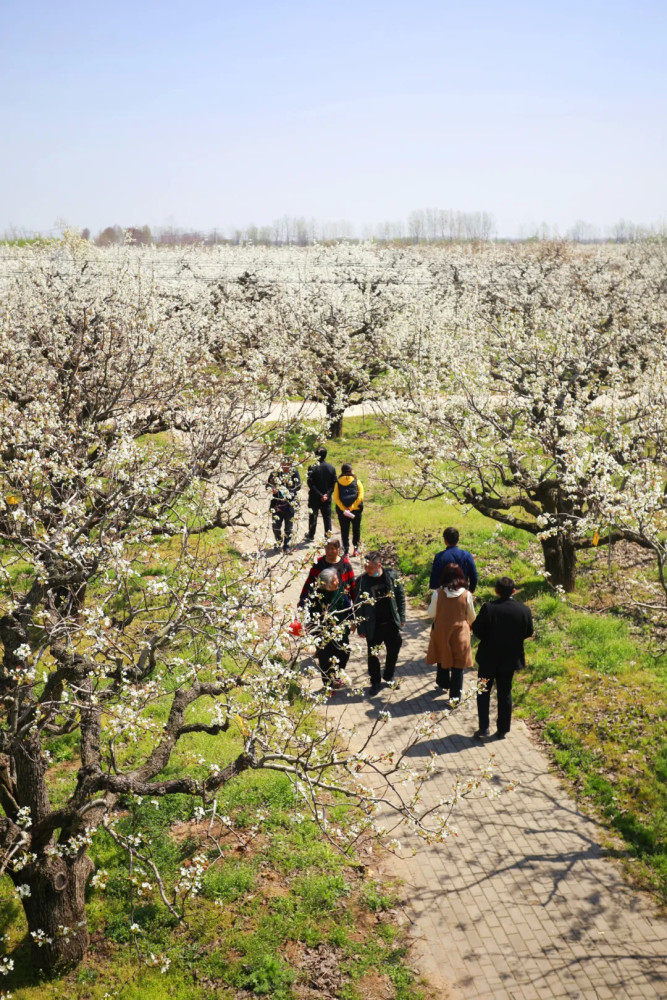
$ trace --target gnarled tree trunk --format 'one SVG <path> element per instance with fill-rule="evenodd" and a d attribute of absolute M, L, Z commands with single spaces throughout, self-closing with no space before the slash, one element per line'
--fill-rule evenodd
<path fill-rule="evenodd" d="M 549 580 L 553 585 L 562 587 L 567 592 L 574 592 L 576 579 L 576 549 L 573 541 L 567 535 L 558 533 L 541 541 L 543 552 L 545 568 L 549 574 Z"/>
<path fill-rule="evenodd" d="M 15 873 L 13 877 L 15 884 L 28 884 L 31 894 L 22 900 L 31 936 L 31 947 L 34 966 L 48 974 L 77 965 L 85 955 L 89 942 L 89 937 L 85 909 L 85 885 L 94 868 L 93 862 L 86 854 L 73 860 L 56 857 L 43 857 Z"/>

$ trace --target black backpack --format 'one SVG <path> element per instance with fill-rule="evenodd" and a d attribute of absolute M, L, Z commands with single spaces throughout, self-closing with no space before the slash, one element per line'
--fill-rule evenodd
<path fill-rule="evenodd" d="M 346 509 L 351 507 L 358 497 L 359 493 L 357 481 L 357 477 L 353 477 L 353 482 L 347 485 L 341 484 L 340 479 L 337 480 L 340 502 Z"/>

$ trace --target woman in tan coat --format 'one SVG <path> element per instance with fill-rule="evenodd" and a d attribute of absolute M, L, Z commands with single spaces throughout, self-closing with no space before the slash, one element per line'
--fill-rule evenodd
<path fill-rule="evenodd" d="M 429 616 L 434 618 L 426 659 L 427 665 L 437 665 L 436 682 L 443 689 L 449 689 L 451 700 L 460 700 L 463 680 L 463 669 L 473 667 L 470 626 L 476 617 L 471 593 L 466 588 L 466 582 L 461 569 L 456 563 L 449 563 L 443 569 L 440 588 L 433 595 L 429 609 Z"/>

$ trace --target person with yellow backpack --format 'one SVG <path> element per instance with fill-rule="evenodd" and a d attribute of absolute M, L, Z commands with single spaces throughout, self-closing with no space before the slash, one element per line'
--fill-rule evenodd
<path fill-rule="evenodd" d="M 342 541 L 345 555 L 349 554 L 349 546 L 350 526 L 352 526 L 353 555 L 357 557 L 360 543 L 362 514 L 363 510 L 364 490 L 363 485 L 354 474 L 350 464 L 346 463 L 341 466 L 341 475 L 336 479 L 333 495 L 340 527 Z"/>

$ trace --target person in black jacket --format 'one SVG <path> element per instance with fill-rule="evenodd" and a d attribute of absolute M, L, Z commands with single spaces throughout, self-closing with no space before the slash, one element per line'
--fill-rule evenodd
<path fill-rule="evenodd" d="M 307 539 L 311 542 L 315 537 L 318 517 L 318 513 L 322 513 L 325 535 L 331 534 L 332 500 L 333 491 L 337 477 L 335 467 L 326 461 L 327 449 L 321 446 L 315 453 L 318 457 L 319 461 L 309 467 L 307 474 L 309 521 Z"/>
<path fill-rule="evenodd" d="M 318 578 L 318 584 L 308 606 L 309 614 L 308 630 L 312 633 L 316 642 L 317 658 L 324 686 L 336 689 L 343 685 L 338 673 L 345 670 L 350 655 L 349 638 L 353 615 L 352 604 L 342 585 L 336 568 L 332 566 L 323 569 Z"/>
<path fill-rule="evenodd" d="M 365 560 L 365 571 L 358 579 L 355 585 L 354 600 L 358 632 L 359 636 L 366 639 L 368 650 L 367 659 L 371 693 L 377 694 L 382 678 L 389 683 L 394 677 L 398 656 L 402 643 L 400 631 L 405 626 L 406 614 L 405 592 L 397 571 L 382 568 L 381 555 L 378 551 L 370 551 Z M 379 647 L 385 645 L 386 659 L 383 674 L 378 656 Z"/>
<path fill-rule="evenodd" d="M 514 671 L 525 666 L 524 640 L 533 635 L 533 623 L 530 609 L 512 598 L 515 591 L 514 581 L 508 577 L 500 577 L 496 585 L 497 599 L 484 604 L 471 627 L 473 632 L 480 640 L 476 655 L 478 666 L 478 680 L 486 682 L 485 689 L 477 695 L 478 722 L 479 727 L 473 736 L 479 740 L 489 736 L 490 693 L 495 680 L 497 687 L 498 709 L 496 739 L 503 739 L 511 729 L 512 699 L 511 694 Z"/>
<path fill-rule="evenodd" d="M 301 486 L 301 481 L 298 471 L 293 466 L 290 459 L 286 457 L 282 460 L 280 470 L 270 474 L 266 487 L 272 490 L 270 509 L 272 528 L 277 547 L 282 547 L 284 553 L 288 551 L 292 534 L 294 518 L 298 504 L 298 496 Z"/>

